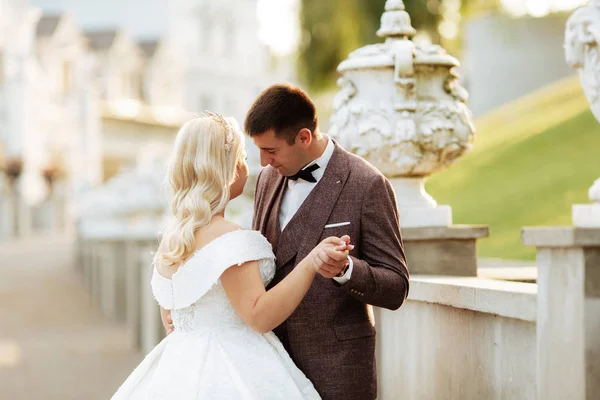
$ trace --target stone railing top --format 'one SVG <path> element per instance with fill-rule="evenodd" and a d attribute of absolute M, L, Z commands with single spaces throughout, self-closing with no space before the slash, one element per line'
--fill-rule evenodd
<path fill-rule="evenodd" d="M 142 171 L 136 170 L 122 173 L 112 178 L 102 186 L 93 189 L 86 193 L 82 194 L 78 201 L 77 208 L 77 215 L 82 218 L 100 216 L 123 216 L 150 212 L 155 213 L 160 213 L 167 207 L 167 197 L 163 186 L 164 172 L 163 168 L 150 171 Z"/>
<path fill-rule="evenodd" d="M 600 247 L 600 228 L 590 228 L 570 227 L 524 227 L 521 234 L 521 239 L 523 244 L 528 246 L 547 247 Z"/>
<path fill-rule="evenodd" d="M 537 285 L 532 283 L 512 282 L 485 279 L 473 277 L 427 276 L 419 275 L 413 275 L 410 280 L 411 287 L 408 300 L 438 304 L 463 309 L 531 322 L 536 322 L 537 314 Z"/>
<path fill-rule="evenodd" d="M 489 235 L 489 226 L 485 225 L 454 225 L 447 227 L 418 227 L 402 228 L 402 238 L 409 241 L 426 240 L 469 239 L 474 239 L 488 237 Z"/>
<path fill-rule="evenodd" d="M 155 242 L 158 246 L 159 240 L 158 232 L 129 230 L 122 230 L 118 232 L 99 231 L 91 232 L 80 232 L 79 236 L 80 240 L 92 242 L 135 242 L 139 241 L 146 242 Z"/>

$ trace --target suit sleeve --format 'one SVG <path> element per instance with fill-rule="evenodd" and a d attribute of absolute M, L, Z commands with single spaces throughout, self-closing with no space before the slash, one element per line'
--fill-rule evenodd
<path fill-rule="evenodd" d="M 395 195 L 390 183 L 384 176 L 378 175 L 371 180 L 361 206 L 361 222 L 360 241 L 350 256 L 353 262 L 353 271 L 350 280 L 339 288 L 347 291 L 354 298 L 368 304 L 393 310 L 397 309 L 402 305 L 408 294 L 409 286 L 409 275 L 399 225 L 399 214 L 397 209 Z M 361 258 L 354 257 L 355 253 Z"/>

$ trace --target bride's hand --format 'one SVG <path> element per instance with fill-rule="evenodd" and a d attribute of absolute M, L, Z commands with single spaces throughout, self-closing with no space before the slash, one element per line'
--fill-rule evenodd
<path fill-rule="evenodd" d="M 316 246 L 310 254 L 312 257 L 312 263 L 316 272 L 327 278 L 332 278 L 340 274 L 348 264 L 348 254 L 355 247 L 350 244 L 350 237 L 346 235 L 341 238 L 333 237 L 328 237 Z"/>

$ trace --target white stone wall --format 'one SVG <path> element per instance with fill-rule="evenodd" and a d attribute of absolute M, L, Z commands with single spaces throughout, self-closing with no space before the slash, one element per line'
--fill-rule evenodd
<path fill-rule="evenodd" d="M 378 309 L 375 314 L 378 332 L 377 351 L 379 390 L 378 398 L 382 400 L 404 399 L 408 400 L 439 399 L 536 399 L 536 317 L 537 285 L 533 284 L 496 281 L 474 278 L 412 276 L 409 300 L 397 311 Z"/>

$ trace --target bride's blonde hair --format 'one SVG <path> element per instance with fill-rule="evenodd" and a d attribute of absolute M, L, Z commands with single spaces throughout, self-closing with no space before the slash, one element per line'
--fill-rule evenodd
<path fill-rule="evenodd" d="M 161 247 L 156 255 L 156 260 L 170 264 L 176 264 L 189 258 L 195 252 L 195 235 L 199 229 L 209 224 L 214 215 L 224 210 L 230 198 L 230 186 L 236 178 L 236 166 L 245 157 L 243 137 L 235 119 L 225 119 L 218 114 L 208 113 L 184 124 L 177 134 L 173 152 L 169 165 L 166 180 L 173 194 L 170 206 L 170 221 L 165 229 Z"/>

